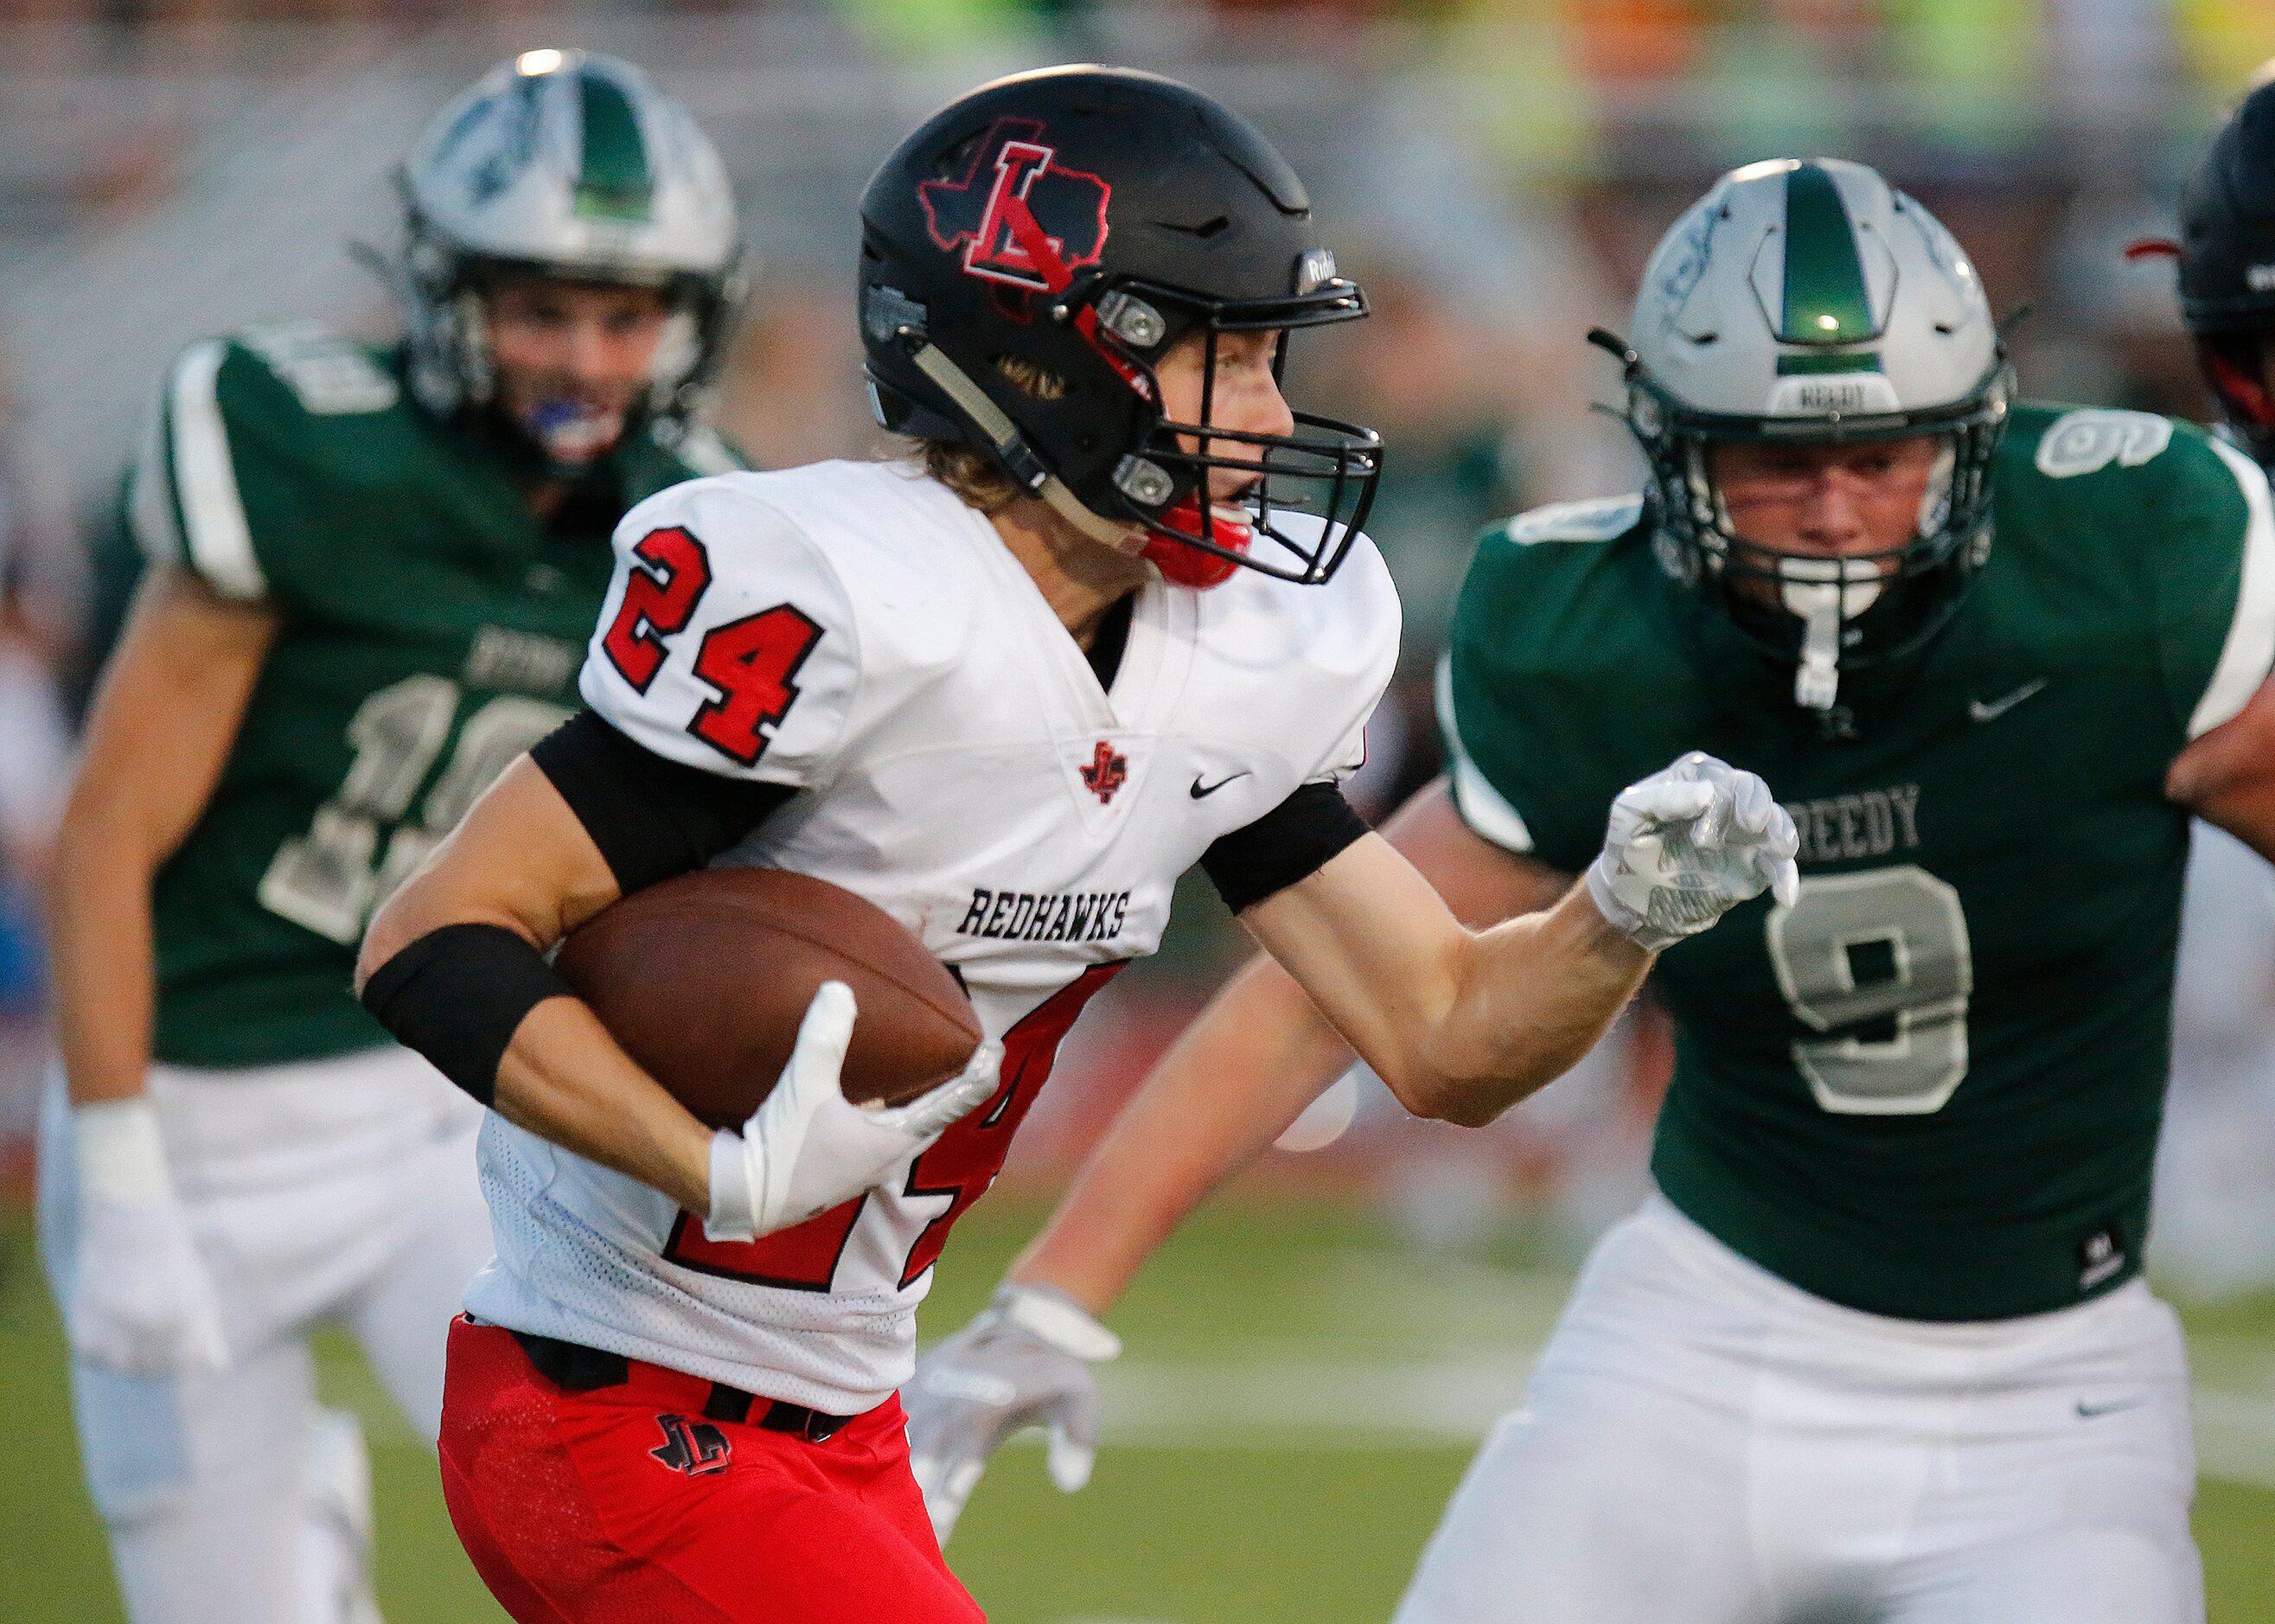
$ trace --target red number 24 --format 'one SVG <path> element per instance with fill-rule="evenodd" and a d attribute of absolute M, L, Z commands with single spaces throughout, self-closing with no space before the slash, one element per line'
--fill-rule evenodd
<path fill-rule="evenodd" d="M 695 676 L 716 691 L 689 721 L 685 730 L 744 767 L 756 763 L 770 740 L 764 729 L 780 725 L 799 694 L 794 677 L 824 633 L 814 619 L 785 602 L 712 628 L 704 634 L 692 664 Z M 677 526 L 653 531 L 631 549 L 638 566 L 629 572 L 624 598 L 601 646 L 614 666 L 636 691 L 646 693 L 668 656 L 663 642 L 684 629 L 713 582 L 707 548 L 692 533 Z"/>
<path fill-rule="evenodd" d="M 908 1287 L 938 1259 L 952 1226 L 990 1186 L 1003 1165 L 1014 1135 L 1053 1069 L 1059 1046 L 1086 1002 L 1124 966 L 1119 963 L 1092 966 L 1031 1011 L 1004 1034 L 1000 1090 L 987 1103 L 955 1124 L 912 1162 L 903 1193 L 909 1196 L 949 1196 L 950 1205 L 918 1235 L 901 1271 L 899 1285 Z M 707 1273 L 782 1288 L 825 1293 L 867 1202 L 864 1195 L 799 1224 L 747 1243 L 707 1241 L 698 1220 L 680 1213 L 661 1254 L 666 1259 Z"/>

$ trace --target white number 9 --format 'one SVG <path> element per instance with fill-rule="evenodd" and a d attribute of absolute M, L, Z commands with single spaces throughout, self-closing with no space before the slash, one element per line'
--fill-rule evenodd
<path fill-rule="evenodd" d="M 1893 1023 L 1893 1033 L 1869 1038 L 1853 1034 L 1795 1041 L 1793 1058 L 1824 1111 L 1855 1114 L 1920 1114 L 1940 1110 L 1963 1079 L 1968 1067 L 1967 1009 L 1972 989 L 1971 948 L 1963 911 L 1955 888 L 1913 865 L 1859 873 L 1803 880 L 1796 903 L 1772 910 L 1765 926 L 1768 953 L 1782 993 L 1797 1018 L 1818 1033 L 1832 1033 L 1868 1023 Z"/>

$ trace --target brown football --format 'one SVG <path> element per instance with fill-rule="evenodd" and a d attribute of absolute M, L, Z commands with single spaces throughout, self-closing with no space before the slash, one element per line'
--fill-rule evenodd
<path fill-rule="evenodd" d="M 983 1037 L 975 1012 L 958 982 L 917 938 L 874 904 L 828 881 L 785 871 L 735 867 L 695 872 L 646 888 L 602 910 L 564 940 L 555 966 L 630 1054 L 698 1118 L 715 1127 L 739 1126 L 775 1086 L 811 999 L 823 981 L 843 980 L 855 994 L 858 1012 L 842 1077 L 847 1099 L 903 1104 L 957 1073 Z"/>

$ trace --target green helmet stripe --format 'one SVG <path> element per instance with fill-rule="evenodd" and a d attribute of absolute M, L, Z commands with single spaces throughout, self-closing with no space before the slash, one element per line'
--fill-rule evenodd
<path fill-rule="evenodd" d="M 582 121 L 582 162 L 573 205 L 579 216 L 644 221 L 650 217 L 654 178 L 635 110 L 622 87 L 611 77 L 587 71 L 578 72 Z"/>
<path fill-rule="evenodd" d="M 1778 376 L 1825 374 L 1883 371 L 1881 359 L 1878 350 L 1844 353 L 1810 354 L 1779 354 L 1774 371 Z"/>
<path fill-rule="evenodd" d="M 1788 344 L 1830 344 L 1856 343 L 1876 336 L 1852 223 L 1833 176 L 1818 163 L 1802 162 L 1787 176 L 1783 305 L 1780 340 Z"/>

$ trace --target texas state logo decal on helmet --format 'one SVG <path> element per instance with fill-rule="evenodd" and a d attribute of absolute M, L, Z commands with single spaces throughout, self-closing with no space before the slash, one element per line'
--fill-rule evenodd
<path fill-rule="evenodd" d="M 1326 581 L 1358 537 L 1379 469 L 1380 437 L 1372 429 L 1295 409 L 1286 434 L 1228 426 L 1207 388 L 1174 420 L 1162 402 L 1160 367 L 1174 355 L 1178 377 L 1213 378 L 1222 344 L 1246 343 L 1364 316 L 1364 292 L 1335 271 L 1301 180 L 1265 137 L 1229 109 L 1175 81 L 1133 70 L 1072 64 L 1012 76 L 979 87 L 935 113 L 883 162 L 863 193 L 859 319 L 874 408 L 881 426 L 919 441 L 975 447 L 1024 495 L 1109 546 L 1145 531 L 1145 554 L 1175 585 L 1205 588 L 1243 567 L 1304 584 Z"/>
<path fill-rule="evenodd" d="M 944 252 L 962 251 L 962 268 L 971 276 L 1054 295 L 1069 286 L 1074 269 L 1100 263 L 1107 237 L 1111 185 L 1098 174 L 1061 166 L 1039 120 L 1003 119 L 994 125 L 973 149 L 969 165 L 960 179 L 924 181 L 918 187 L 931 237 Z"/>

